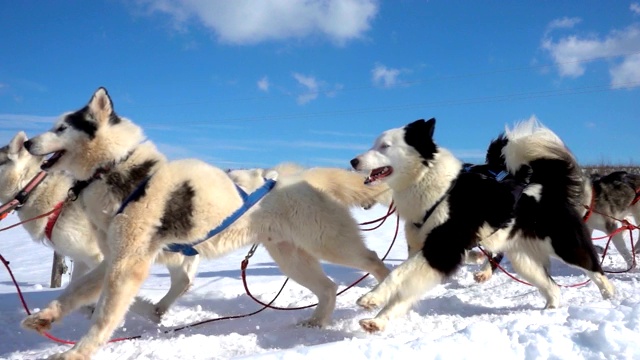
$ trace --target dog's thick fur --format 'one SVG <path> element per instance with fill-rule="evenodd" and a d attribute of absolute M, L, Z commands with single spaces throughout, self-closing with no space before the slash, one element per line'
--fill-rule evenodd
<path fill-rule="evenodd" d="M 570 264 L 583 269 L 599 288 L 604 299 L 614 296 L 614 289 L 602 272 L 588 231 L 576 209 L 582 199 L 583 193 L 580 170 L 570 152 L 553 132 L 536 122 L 522 122 L 506 132 L 507 143 L 503 150 L 507 169 L 517 178 L 522 170 L 528 173 L 529 183 L 520 196 L 513 195 L 511 187 L 476 173 L 462 171 L 462 163 L 448 151 L 433 142 L 435 119 L 427 121 L 419 120 L 404 127 L 385 131 L 375 142 L 373 148 L 350 161 L 355 170 L 370 172 L 368 182 L 385 181 L 393 191 L 392 196 L 400 216 L 405 219 L 407 234 L 413 236 L 416 243 L 423 239 L 421 250 L 393 270 L 385 280 L 357 301 L 364 308 L 384 307 L 374 319 L 364 319 L 359 322 L 363 329 L 370 332 L 383 330 L 389 320 L 404 314 L 421 295 L 455 272 L 461 263 L 466 249 L 479 244 L 495 253 L 504 252 L 520 275 L 538 288 L 546 300 L 546 309 L 559 306 L 560 289 L 547 273 L 551 254 Z"/>
<path fill-rule="evenodd" d="M 90 179 L 101 173 L 81 195 L 80 200 L 89 216 L 108 236 L 105 260 L 96 268 L 65 289 L 60 297 L 39 312 L 26 318 L 22 325 L 41 332 L 80 305 L 100 298 L 88 333 L 71 349 L 57 357 L 68 359 L 88 358 L 109 339 L 114 329 L 123 318 L 134 296 L 148 274 L 150 265 L 169 243 L 189 244 L 200 240 L 244 203 L 233 182 L 223 170 L 194 159 L 166 162 L 150 141 L 144 142 L 142 129 L 129 120 L 116 115 L 111 99 L 104 88 L 99 88 L 84 108 L 64 115 L 51 130 L 26 142 L 25 147 L 34 155 L 54 154 L 55 163 L 48 165 L 51 170 L 65 170 L 78 180 Z M 312 291 L 318 298 L 318 305 L 306 325 L 321 326 L 328 323 L 335 305 L 337 285 L 324 274 L 320 263 L 321 259 L 372 273 L 380 281 L 390 272 L 374 252 L 366 248 L 357 225 L 346 208 L 299 178 L 280 179 L 272 191 L 224 231 L 195 247 L 206 258 L 217 257 L 252 243 L 262 243 L 286 275 Z M 137 188 L 136 195 L 121 213 L 116 214 L 124 199 Z M 136 183 L 148 177 L 148 181 L 140 189 Z"/>
<path fill-rule="evenodd" d="M 339 168 L 320 167 L 306 168 L 294 163 L 286 162 L 269 169 L 262 168 L 229 170 L 228 174 L 234 182 L 248 191 L 253 191 L 264 184 L 265 178 L 271 177 L 276 173 L 278 177 L 287 176 L 299 176 L 315 188 L 327 194 L 340 203 L 348 207 L 358 206 L 368 209 L 377 203 L 388 206 L 391 202 L 391 190 L 384 184 L 369 186 L 365 185 L 362 174 Z"/>
<path fill-rule="evenodd" d="M 26 222 L 23 225 L 33 240 L 51 246 L 57 253 L 71 258 L 74 262 L 71 279 L 74 280 L 99 264 L 104 259 L 97 240 L 98 235 L 97 230 L 84 214 L 78 202 L 66 202 L 52 230 L 51 239 L 47 239 L 45 235 L 45 228 L 48 221 L 46 217 Z M 22 146 L 27 139 L 25 132 L 18 132 L 8 144 L 0 149 L 0 201 L 5 203 L 13 199 L 41 170 L 42 157 L 32 155 Z M 49 174 L 31 193 L 22 207 L 17 210 L 18 217 L 23 221 L 34 218 L 51 210 L 59 203 L 65 201 L 68 191 L 73 186 L 73 180 L 61 172 L 54 172 Z"/>
<path fill-rule="evenodd" d="M 91 222 L 79 201 L 66 201 L 63 206 L 59 216 L 54 225 L 51 234 L 51 239 L 46 239 L 45 230 L 48 218 L 42 218 L 26 222 L 24 226 L 33 240 L 48 244 L 57 252 L 72 259 L 74 263 L 71 281 L 75 281 L 89 270 L 99 265 L 103 259 L 103 250 L 108 249 L 105 232 L 100 230 Z M 0 201 L 5 202 L 11 200 L 40 170 L 44 156 L 36 156 L 29 153 L 23 145 L 27 138 L 25 132 L 19 132 L 8 145 L 0 149 Z M 136 298 L 136 304 L 133 308 L 134 312 L 158 323 L 162 316 L 180 295 L 184 293 L 193 282 L 200 256 L 186 257 L 177 253 L 166 253 L 158 257 L 157 261 L 166 265 L 170 273 L 171 286 L 166 295 L 155 305 L 143 298 Z M 74 184 L 73 179 L 60 171 L 48 172 L 46 178 L 32 191 L 24 205 L 16 212 L 22 221 L 34 218 L 51 210 L 57 204 L 66 200 L 70 189 Z"/>
<path fill-rule="evenodd" d="M 632 217 L 637 225 L 640 220 L 640 201 L 634 202 L 640 189 L 640 176 L 621 171 L 616 171 L 603 176 L 595 174 L 584 180 L 585 187 L 583 203 L 588 209 L 581 209 L 585 212 L 589 211 L 587 223 L 590 229 L 599 230 L 609 235 L 615 232 L 620 226 L 615 219 L 623 219 L 628 216 Z M 616 232 L 610 240 L 624 259 L 629 269 L 634 265 L 634 254 L 627 248 L 622 232 Z M 640 243 L 640 239 L 634 246 L 637 252 Z"/>

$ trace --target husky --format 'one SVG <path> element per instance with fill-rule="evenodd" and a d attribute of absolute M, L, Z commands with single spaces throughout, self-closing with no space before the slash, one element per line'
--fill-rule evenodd
<path fill-rule="evenodd" d="M 465 250 L 479 244 L 494 253 L 504 252 L 518 274 L 537 287 L 546 301 L 545 309 L 559 307 L 560 291 L 558 285 L 549 277 L 547 270 L 552 254 L 569 264 L 583 269 L 598 287 L 603 298 L 611 298 L 615 291 L 601 269 L 590 235 L 577 209 L 583 195 L 581 173 L 573 156 L 556 134 L 536 121 L 521 122 L 505 132 L 507 142 L 502 151 L 508 171 L 516 178 L 526 178 L 528 183 L 520 194 L 514 194 L 512 187 L 478 173 L 463 171 L 463 164 L 450 151 L 434 143 L 435 118 L 427 121 L 418 120 L 403 127 L 385 131 L 377 139 L 371 149 L 350 161 L 354 169 L 368 173 L 367 183 L 385 182 L 393 191 L 392 196 L 400 216 L 405 219 L 407 233 L 423 239 L 421 249 L 397 267 L 375 288 L 358 299 L 357 304 L 367 309 L 385 306 L 373 319 L 362 319 L 359 324 L 367 332 L 382 331 L 391 319 L 403 315 L 424 294 L 456 271 L 464 258 Z"/>
<path fill-rule="evenodd" d="M 74 184 L 73 179 L 61 172 L 55 172 L 47 175 L 44 179 L 32 192 L 22 206 L 16 210 L 20 221 L 28 220 L 50 211 L 55 208 L 60 209 L 49 216 L 26 222 L 23 226 L 33 240 L 51 247 L 58 253 L 72 259 L 74 263 L 70 281 L 76 280 L 90 269 L 95 267 L 104 259 L 98 243 L 98 231 L 84 214 L 78 202 L 66 202 L 69 190 Z M 0 200 L 4 203 L 12 200 L 41 170 L 42 157 L 32 155 L 23 147 L 28 136 L 23 132 L 18 132 L 10 141 L 8 145 L 0 148 Z"/>
<path fill-rule="evenodd" d="M 243 169 L 229 170 L 228 174 L 234 182 L 249 191 L 253 191 L 263 185 L 266 178 L 276 176 L 300 176 L 312 186 L 328 195 L 338 202 L 348 207 L 360 207 L 368 209 L 377 204 L 389 206 L 391 202 L 391 190 L 384 184 L 370 186 L 364 185 L 364 178 L 361 174 L 341 168 L 321 167 L 305 168 L 295 163 L 285 162 L 268 169 L 257 168 L 253 169 Z"/>
<path fill-rule="evenodd" d="M 608 235 L 613 234 L 618 228 L 617 219 L 621 220 L 629 216 L 633 218 L 636 224 L 640 224 L 640 176 L 622 171 L 616 171 L 605 175 L 593 174 L 584 181 L 584 196 L 582 204 L 584 204 L 584 218 L 589 228 L 601 231 Z M 634 254 L 626 247 L 622 232 L 616 232 L 611 239 L 613 244 L 625 261 L 629 269 L 634 266 Z M 636 253 L 640 244 L 640 239 L 635 245 Z"/>
<path fill-rule="evenodd" d="M 24 142 L 28 151 L 37 156 L 49 156 L 45 168 L 51 171 L 65 170 L 75 179 L 91 182 L 79 197 L 85 211 L 96 226 L 108 235 L 104 262 L 66 288 L 60 296 L 45 308 L 23 320 L 23 327 L 42 332 L 78 306 L 99 299 L 89 330 L 73 348 L 57 357 L 64 359 L 88 358 L 110 338 L 115 327 L 122 321 L 133 299 L 149 272 L 150 265 L 157 256 L 178 246 L 190 247 L 206 258 L 214 258 L 254 243 L 262 244 L 286 276 L 312 291 L 318 297 L 318 304 L 310 318 L 300 323 L 307 326 L 323 326 L 329 323 L 336 301 L 337 285 L 323 273 L 320 259 L 371 273 L 379 282 L 390 272 L 375 252 L 366 248 L 358 227 L 348 210 L 302 180 L 294 177 L 278 180 L 272 190 L 224 230 L 211 237 L 207 235 L 243 207 L 245 197 L 223 170 L 196 159 L 187 159 L 167 162 L 151 141 L 145 139 L 142 128 L 115 113 L 112 100 L 105 88 L 99 88 L 81 110 L 63 114 L 51 130 Z"/>
<path fill-rule="evenodd" d="M 630 270 L 634 265 L 634 255 L 626 246 L 622 232 L 615 232 L 618 228 L 618 221 L 631 216 L 637 225 L 640 220 L 640 176 L 622 171 L 615 171 L 606 175 L 594 174 L 583 177 L 584 193 L 582 201 L 577 209 L 581 214 L 591 234 L 593 230 L 599 230 L 610 236 L 613 234 L 611 241 L 625 261 Z M 497 254 L 492 261 L 488 261 L 480 272 L 474 273 L 474 277 L 477 282 L 483 282 L 490 279 L 497 266 L 502 261 L 502 254 Z M 500 169 L 506 169 L 506 165 L 500 164 L 499 160 L 493 159 L 493 171 L 500 171 Z M 502 147 L 507 144 L 495 141 L 491 146 Z M 634 245 L 637 253 L 640 245 L 640 239 Z M 479 258 L 485 254 L 478 254 Z"/>
<path fill-rule="evenodd" d="M 72 283 L 89 270 L 99 265 L 103 259 L 103 253 L 108 247 L 106 243 L 106 233 L 100 230 L 90 221 L 79 201 L 67 201 L 70 189 L 80 189 L 72 178 L 60 171 L 48 172 L 44 179 L 31 193 L 22 207 L 17 210 L 18 217 L 23 221 L 34 218 L 55 208 L 58 210 L 48 217 L 26 222 L 23 225 L 33 240 L 51 246 L 56 252 L 73 260 L 74 264 L 71 276 Z M 0 201 L 5 202 L 10 201 L 40 170 L 45 157 L 30 154 L 23 144 L 28 140 L 25 132 L 18 132 L 6 147 L 0 148 Z M 194 280 L 200 256 L 186 257 L 180 254 L 168 253 L 158 257 L 157 261 L 166 265 L 170 275 L 171 286 L 168 292 L 158 303 L 154 304 L 143 298 L 137 298 L 133 311 L 154 322 L 159 323 L 162 317 L 179 296 L 186 292 Z M 93 307 L 89 306 L 82 308 L 84 313 L 90 314 Z"/>

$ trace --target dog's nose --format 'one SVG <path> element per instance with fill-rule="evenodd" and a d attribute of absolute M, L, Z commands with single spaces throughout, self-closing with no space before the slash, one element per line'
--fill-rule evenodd
<path fill-rule="evenodd" d="M 24 147 L 28 150 L 30 150 L 31 145 L 32 147 L 32 142 L 29 140 L 28 140 L 24 142 Z"/>
<path fill-rule="evenodd" d="M 350 162 L 351 166 L 355 169 L 357 169 L 358 164 L 359 166 L 359 162 L 358 158 L 353 158 Z"/>

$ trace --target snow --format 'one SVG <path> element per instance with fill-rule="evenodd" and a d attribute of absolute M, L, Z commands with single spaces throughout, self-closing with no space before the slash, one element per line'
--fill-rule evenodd
<path fill-rule="evenodd" d="M 369 359 L 471 359 L 495 357 L 509 359 L 640 359 L 640 270 L 608 275 L 617 289 L 616 299 L 604 301 L 593 283 L 577 288 L 562 288 L 562 303 L 559 309 L 541 310 L 545 301 L 534 288 L 516 282 L 499 272 L 485 284 L 476 284 L 472 279 L 477 266 L 464 266 L 455 276 L 426 294 L 407 316 L 392 321 L 384 332 L 370 335 L 359 329 L 358 320 L 376 314 L 356 307 L 355 300 L 375 284 L 375 280 L 368 278 L 339 297 L 332 324 L 324 329 L 296 327 L 296 322 L 307 318 L 313 310 L 281 311 L 268 309 L 250 317 L 209 323 L 168 334 L 162 332 L 172 327 L 221 316 L 249 313 L 262 307 L 246 296 L 238 268 L 248 249 L 242 249 L 220 259 L 202 261 L 194 286 L 172 307 L 160 327 L 130 313 L 113 337 L 142 335 L 141 339 L 108 344 L 96 353 L 94 359 L 246 359 L 279 360 L 345 358 L 352 360 Z M 0 233 L 0 253 L 8 260 L 32 311 L 44 306 L 62 292 L 48 287 L 52 255 L 51 249 L 31 240 L 21 227 Z M 0 278 L 0 359 L 39 359 L 69 348 L 18 326 L 25 314 L 8 273 L 2 268 Z M 285 279 L 265 250 L 259 248 L 249 264 L 248 280 L 251 291 L 265 302 L 271 301 Z M 53 326 L 52 334 L 63 339 L 78 340 L 86 330 L 90 321 L 82 314 L 74 313 Z M 285 307 L 301 306 L 314 302 L 316 298 L 306 289 L 290 281 L 274 304 Z M 165 267 L 155 266 L 141 291 L 142 295 L 157 301 L 168 288 L 169 278 Z M 364 233 L 368 246 L 382 256 L 389 246 L 395 229 L 395 221 L 388 221 L 380 229 Z M 559 284 L 575 284 L 587 279 L 580 271 L 554 260 L 551 273 Z M 343 288 L 362 275 L 357 270 L 326 264 L 325 271 Z M 402 224 L 398 238 L 386 262 L 391 267 L 397 266 L 407 256 Z M 353 209 L 352 213 L 360 223 L 382 216 L 387 209 L 379 206 L 369 210 Z M 604 262 L 605 269 L 624 269 L 624 260 L 611 249 Z M 5 226 L 17 222 L 16 215 L 11 215 L 1 223 Z"/>

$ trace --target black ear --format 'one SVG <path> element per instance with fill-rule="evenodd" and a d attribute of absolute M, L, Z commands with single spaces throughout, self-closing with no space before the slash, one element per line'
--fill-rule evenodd
<path fill-rule="evenodd" d="M 429 160 L 433 159 L 434 155 L 437 150 L 437 148 L 433 140 L 433 136 L 435 128 L 435 118 L 432 118 L 426 122 L 424 119 L 417 120 L 405 126 L 405 133 L 404 138 L 406 143 L 416 149 L 423 159 L 422 163 L 427 165 Z"/>
<path fill-rule="evenodd" d="M 405 131 L 409 132 L 409 131 L 418 133 L 423 137 L 433 138 L 435 127 L 436 118 L 432 118 L 427 121 L 420 119 L 413 122 L 409 124 L 405 127 Z"/>

